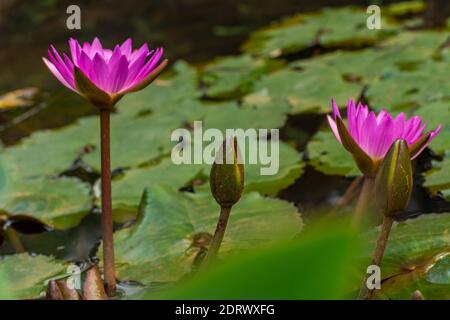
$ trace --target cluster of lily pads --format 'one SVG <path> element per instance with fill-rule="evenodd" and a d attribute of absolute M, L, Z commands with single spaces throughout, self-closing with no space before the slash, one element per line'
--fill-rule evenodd
<path fill-rule="evenodd" d="M 294 16 L 251 34 L 242 47 L 242 54 L 215 59 L 209 63 L 195 67 L 182 61 L 175 62 L 170 72 L 143 91 L 124 97 L 111 117 L 111 132 L 113 217 L 119 229 L 114 234 L 117 278 L 123 281 L 136 281 L 144 285 L 178 280 L 191 271 L 202 248 L 196 244 L 202 235 L 214 233 L 218 211 L 207 182 L 210 169 L 208 165 L 174 165 L 169 155 L 175 142 L 170 141 L 170 133 L 179 127 L 192 128 L 193 121 L 202 119 L 204 128 L 230 129 L 235 128 L 282 128 L 284 133 L 280 148 L 280 170 L 275 176 L 260 176 L 260 165 L 245 165 L 244 195 L 233 210 L 220 253 L 221 257 L 283 239 L 290 239 L 302 231 L 303 224 L 301 215 L 293 204 L 275 197 L 283 190 L 301 180 L 306 165 L 324 174 L 352 178 L 359 174 L 351 156 L 340 146 L 325 123 L 325 114 L 330 111 L 330 97 L 334 96 L 339 107 L 345 105 L 349 98 L 366 100 L 371 108 L 386 108 L 390 113 L 422 114 L 432 127 L 442 122 L 444 128 L 429 147 L 438 156 L 424 176 L 423 186 L 431 193 L 442 192 L 446 198 L 450 193 L 450 143 L 450 87 L 447 83 L 449 67 L 449 29 L 422 30 L 418 17 L 424 9 L 423 2 L 415 1 L 382 8 L 382 30 L 366 29 L 367 14 L 363 8 L 338 8 Z M 75 227 L 99 207 L 98 184 L 73 174 L 75 168 L 96 175 L 100 172 L 100 156 L 99 125 L 97 117 L 85 117 L 66 127 L 36 132 L 16 145 L 4 148 L 0 156 L 0 221 L 4 224 L 33 220 L 53 229 L 64 230 Z M 425 214 L 394 226 L 382 266 L 384 283 L 378 298 L 409 298 L 414 290 L 420 290 L 427 299 L 450 299 L 450 214 Z M 36 298 L 45 289 L 45 280 L 66 271 L 68 263 L 51 257 L 21 253 L 0 258 L 0 276 L 8 276 L 9 294 L 16 298 Z M 305 131 L 289 132 L 288 119 L 301 119 L 313 115 L 324 120 L 312 137 Z M 365 235 L 369 244 L 376 240 L 376 230 Z"/>

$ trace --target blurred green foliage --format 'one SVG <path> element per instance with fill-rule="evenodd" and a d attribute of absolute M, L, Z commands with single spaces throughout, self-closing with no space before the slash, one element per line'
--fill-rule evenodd
<path fill-rule="evenodd" d="M 132 298 L 171 299 L 338 299 L 352 298 L 353 294 L 352 289 L 357 278 L 353 272 L 358 272 L 358 265 L 359 247 L 356 235 L 349 226 L 341 221 L 332 220 L 311 227 L 294 240 L 275 244 L 271 247 L 263 249 L 255 249 L 243 255 L 239 255 L 226 261 L 220 262 L 208 269 L 200 269 L 191 279 L 180 282 L 179 286 L 166 292 L 142 292 Z"/>

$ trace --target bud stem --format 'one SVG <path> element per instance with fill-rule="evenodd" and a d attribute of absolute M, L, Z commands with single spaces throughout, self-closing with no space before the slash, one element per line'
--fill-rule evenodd
<path fill-rule="evenodd" d="M 103 251 L 104 275 L 106 293 L 110 298 L 116 295 L 116 285 L 114 257 L 113 234 L 112 206 L 111 191 L 111 175 L 110 152 L 110 110 L 106 108 L 101 108 L 100 111 L 101 133 L 101 181 L 102 213 L 102 229 Z"/>
<path fill-rule="evenodd" d="M 353 220 L 352 222 L 354 226 L 358 226 L 361 222 L 363 218 L 365 210 L 372 192 L 373 192 L 374 180 L 373 178 L 364 177 L 364 180 L 361 192 L 358 201 L 354 216 L 353 215 Z"/>
<path fill-rule="evenodd" d="M 384 215 L 384 216 L 379 236 L 376 245 L 374 253 L 372 260 L 372 265 L 380 266 L 389 237 L 392 226 L 394 220 L 389 215 Z M 359 293 L 358 299 L 363 300 L 370 299 L 373 293 L 374 289 L 367 289 L 367 276 L 362 286 Z"/>
<path fill-rule="evenodd" d="M 209 248 L 207 256 L 205 260 L 204 264 L 207 265 L 215 259 L 222 242 L 227 225 L 229 217 L 231 211 L 231 207 L 227 207 L 221 206 L 221 209 L 219 218 L 214 235 Z"/>

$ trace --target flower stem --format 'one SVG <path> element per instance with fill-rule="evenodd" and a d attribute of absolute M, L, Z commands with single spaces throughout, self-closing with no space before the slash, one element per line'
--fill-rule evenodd
<path fill-rule="evenodd" d="M 361 222 L 363 218 L 370 196 L 373 190 L 374 183 L 374 179 L 372 178 L 364 177 L 364 180 L 361 192 L 358 201 L 354 216 L 352 222 L 354 226 L 358 226 Z"/>
<path fill-rule="evenodd" d="M 378 238 L 372 260 L 372 265 L 380 266 L 389 237 L 392 226 L 394 220 L 390 216 L 384 215 L 380 233 Z M 368 289 L 367 284 L 367 276 L 362 286 L 359 293 L 358 299 L 368 299 L 372 296 L 374 289 Z"/>
<path fill-rule="evenodd" d="M 113 234 L 112 206 L 111 191 L 111 175 L 110 152 L 110 110 L 103 107 L 100 111 L 101 133 L 101 178 L 102 214 L 102 229 L 103 251 L 104 273 L 105 286 L 106 292 L 109 297 L 115 296 L 116 290 L 116 285 L 114 257 Z"/>
<path fill-rule="evenodd" d="M 17 253 L 21 253 L 26 252 L 26 251 L 16 231 L 10 227 L 6 228 L 5 232 L 9 241 L 10 241 L 16 252 Z"/>
<path fill-rule="evenodd" d="M 204 264 L 207 265 L 215 259 L 222 242 L 227 225 L 229 217 L 231 211 L 231 207 L 225 207 L 221 206 L 221 209 L 219 218 L 214 235 L 209 248 L 207 256 L 205 259 Z"/>

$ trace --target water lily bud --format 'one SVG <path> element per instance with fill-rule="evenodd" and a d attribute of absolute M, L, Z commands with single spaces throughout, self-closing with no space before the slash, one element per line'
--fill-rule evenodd
<path fill-rule="evenodd" d="M 243 165 L 240 161 L 241 157 L 236 138 L 233 138 L 228 140 L 224 140 L 221 150 L 219 151 L 210 173 L 210 186 L 212 194 L 217 202 L 223 207 L 230 207 L 237 203 L 240 198 L 241 197 L 244 185 L 244 169 Z"/>
<path fill-rule="evenodd" d="M 406 141 L 402 139 L 394 141 L 386 155 L 382 161 L 378 170 L 375 180 L 375 196 L 378 205 L 385 215 L 394 216 L 405 209 L 408 203 L 412 190 L 413 185 L 412 168 L 410 153 Z"/>

